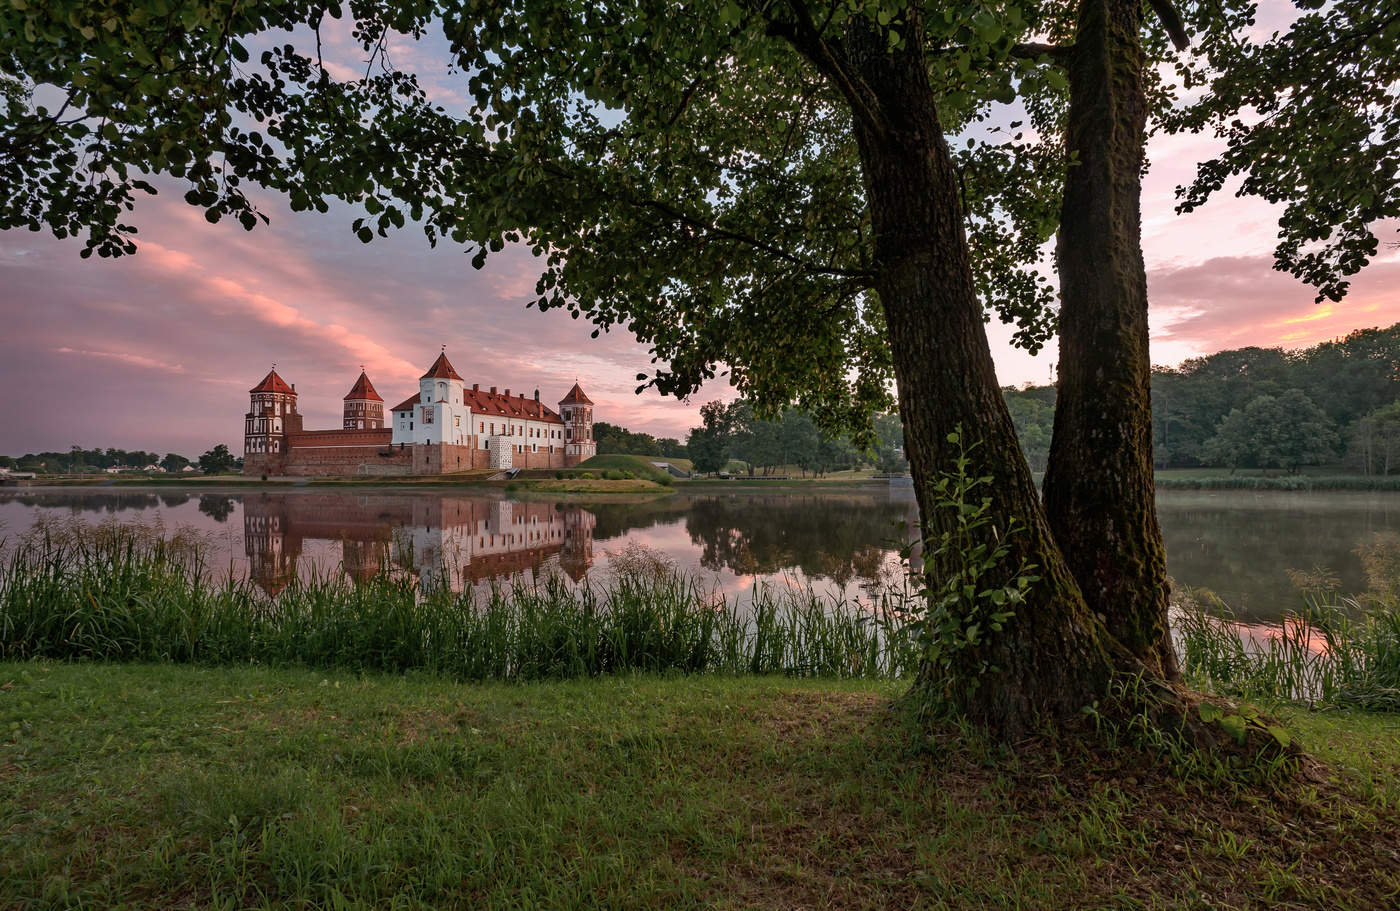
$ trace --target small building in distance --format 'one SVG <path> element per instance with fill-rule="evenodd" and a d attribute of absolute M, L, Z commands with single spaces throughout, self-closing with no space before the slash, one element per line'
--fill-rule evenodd
<path fill-rule="evenodd" d="M 592 431 L 592 404 L 577 382 L 559 403 L 559 413 L 542 404 L 538 389 L 529 397 L 467 385 L 442 352 L 420 380 L 418 392 L 390 409 L 386 425 L 384 402 L 363 370 L 344 398 L 342 429 L 310 431 L 303 428 L 294 384 L 287 384 L 274 369 L 250 392 L 250 410 L 245 416 L 244 473 L 249 475 L 336 476 L 359 475 L 435 475 L 475 469 L 571 468 L 597 453 Z"/>

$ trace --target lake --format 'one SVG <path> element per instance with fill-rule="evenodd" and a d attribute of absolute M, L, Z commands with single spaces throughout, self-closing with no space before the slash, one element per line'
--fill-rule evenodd
<path fill-rule="evenodd" d="M 757 582 L 807 587 L 846 598 L 866 598 L 903 578 L 899 551 L 917 515 L 910 491 L 864 487 L 847 491 L 688 491 L 660 499 L 599 503 L 513 498 L 499 492 L 448 493 L 405 489 L 256 489 L 124 488 L 25 488 L 0 491 L 0 535 L 12 538 L 46 522 L 134 521 L 197 530 L 209 540 L 211 569 L 248 576 L 273 595 L 297 575 L 341 573 L 364 579 L 389 562 L 460 588 L 555 571 L 576 580 L 600 576 L 636 559 L 662 560 L 681 570 L 700 573 L 715 590 L 740 599 Z M 1249 621 L 1273 620 L 1299 604 L 1291 576 L 1298 571 L 1331 574 L 1342 592 L 1358 593 L 1400 577 L 1400 493 L 1237 491 L 1160 491 L 1158 501 L 1171 574 L 1178 584 L 1211 590 Z"/>

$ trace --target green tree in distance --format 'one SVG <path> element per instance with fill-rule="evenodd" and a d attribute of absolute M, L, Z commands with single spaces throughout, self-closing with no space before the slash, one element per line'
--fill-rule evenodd
<path fill-rule="evenodd" d="M 1325 413 L 1300 390 L 1291 388 L 1279 396 L 1259 395 L 1242 409 L 1233 409 L 1220 424 L 1217 433 L 1205 446 L 1205 457 L 1216 464 L 1229 466 L 1233 470 L 1243 464 L 1251 463 L 1260 468 L 1282 468 L 1296 472 L 1301 466 L 1325 461 L 1335 454 L 1336 434 L 1332 423 Z"/>
<path fill-rule="evenodd" d="M 237 463 L 235 458 L 230 452 L 228 446 L 224 444 L 218 444 L 200 456 L 197 463 L 200 470 L 207 474 L 227 473 L 233 470 Z"/>
<path fill-rule="evenodd" d="M 730 458 L 731 430 L 727 407 L 721 402 L 715 401 L 701 407 L 702 425 L 690 431 L 686 447 L 695 471 L 702 474 L 714 474 L 724 470 Z"/>
<path fill-rule="evenodd" d="M 1360 463 L 1364 474 L 1389 475 L 1397 461 L 1396 456 L 1400 454 L 1400 400 L 1376 409 L 1357 421 L 1353 430 L 1352 449 Z"/>
<path fill-rule="evenodd" d="M 181 472 L 187 466 L 192 463 L 189 459 L 175 453 L 168 453 L 160 460 L 159 464 L 166 472 L 175 473 Z"/>

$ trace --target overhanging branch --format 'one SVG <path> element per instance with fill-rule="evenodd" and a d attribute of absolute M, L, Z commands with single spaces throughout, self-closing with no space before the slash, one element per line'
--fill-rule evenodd
<path fill-rule="evenodd" d="M 1150 5 L 1156 14 L 1159 20 L 1168 33 L 1174 45 L 1178 51 L 1185 51 L 1190 46 L 1190 38 L 1183 21 L 1170 0 L 1149 0 Z"/>

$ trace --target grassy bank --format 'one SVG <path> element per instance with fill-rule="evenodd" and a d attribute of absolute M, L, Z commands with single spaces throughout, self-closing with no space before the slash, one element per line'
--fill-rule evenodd
<path fill-rule="evenodd" d="M 515 480 L 506 485 L 506 490 L 512 492 L 519 490 L 531 490 L 554 493 L 648 493 L 663 494 L 673 492 L 669 483 L 664 484 L 641 478 L 609 478 L 567 477 L 561 478 Z"/>
<path fill-rule="evenodd" d="M 1387 907 L 1399 888 L 1400 727 L 1394 719 L 1355 713 L 1299 714 L 1286 720 L 1326 765 L 1315 780 L 1266 791 L 1217 787 L 1145 771 L 1128 756 L 998 752 L 950 728 L 930 743 L 916 738 L 888 709 L 899 683 L 712 677 L 627 677 L 558 683 L 457 685 L 429 678 L 293 670 L 0 662 L 0 907 L 647 908 L 988 908 Z"/>
<path fill-rule="evenodd" d="M 391 566 L 367 583 L 353 584 L 342 576 L 295 581 L 270 601 L 253 582 L 227 577 L 211 581 L 202 563 L 199 540 L 128 525 L 101 525 L 32 536 L 13 548 L 0 566 L 0 658 L 88 659 L 206 664 L 272 664 L 382 671 L 423 671 L 461 680 L 528 680 L 630 672 L 743 673 L 873 677 L 907 674 L 913 657 L 907 633 L 886 607 L 877 609 L 788 589 L 761 587 L 743 607 L 641 554 L 615 560 L 618 570 L 611 579 L 576 587 L 557 574 L 504 587 L 455 593 L 443 584 L 422 586 L 416 577 Z"/>
<path fill-rule="evenodd" d="M 1225 489 L 1301 491 L 1322 490 L 1361 491 L 1400 491 L 1400 476 L 1371 476 L 1313 471 L 1291 474 L 1276 472 L 1265 474 L 1257 470 L 1242 470 L 1234 474 L 1218 469 L 1169 469 L 1155 471 L 1155 484 L 1160 489 L 1198 489 L 1202 490 Z"/>
<path fill-rule="evenodd" d="M 765 479 L 760 476 L 750 480 L 710 478 L 678 479 L 675 483 L 677 488 L 697 492 L 755 490 L 772 491 L 793 490 L 808 492 L 821 489 L 848 491 L 856 489 L 871 491 L 884 491 L 889 489 L 889 480 L 855 476 L 847 478 L 791 478 L 784 480 Z"/>

